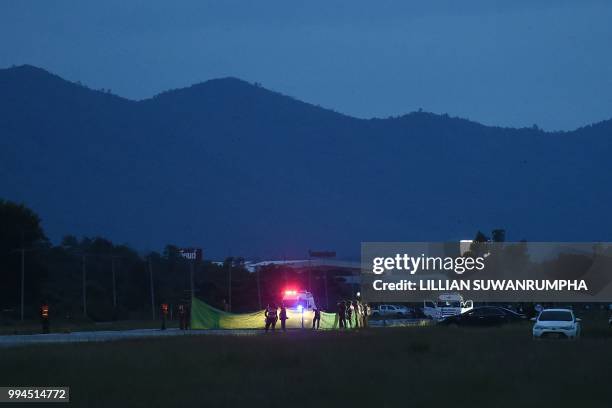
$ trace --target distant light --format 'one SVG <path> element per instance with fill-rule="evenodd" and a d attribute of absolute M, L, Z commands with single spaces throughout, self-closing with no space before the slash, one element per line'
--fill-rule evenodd
<path fill-rule="evenodd" d="M 285 293 L 285 295 L 296 295 L 297 292 L 294 290 L 286 290 Z"/>
<path fill-rule="evenodd" d="M 356 295 L 358 297 L 360 297 L 361 293 L 360 295 L 360 292 L 357 292 Z"/>

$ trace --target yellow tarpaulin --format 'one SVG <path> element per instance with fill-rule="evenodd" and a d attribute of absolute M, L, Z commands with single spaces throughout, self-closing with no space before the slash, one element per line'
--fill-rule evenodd
<path fill-rule="evenodd" d="M 260 329 L 265 327 L 265 321 L 264 310 L 250 313 L 234 314 L 217 309 L 196 298 L 193 297 L 191 311 L 191 325 L 192 329 Z M 302 312 L 287 309 L 288 320 L 286 322 L 287 328 L 312 328 L 312 321 L 315 313 L 309 309 Z M 329 313 L 321 312 L 320 329 L 334 329 L 338 328 L 338 319 L 336 313 Z M 280 320 L 276 326 L 280 329 Z M 355 325 L 355 319 L 353 319 L 353 328 Z"/>

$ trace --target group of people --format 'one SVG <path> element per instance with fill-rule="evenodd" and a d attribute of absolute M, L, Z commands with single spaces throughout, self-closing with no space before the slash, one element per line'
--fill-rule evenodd
<path fill-rule="evenodd" d="M 339 328 L 352 328 L 367 327 L 368 316 L 372 313 L 370 307 L 367 303 L 363 303 L 357 300 L 346 300 L 337 302 L 337 311 L 339 326 Z"/>
<path fill-rule="evenodd" d="M 289 318 L 287 314 L 287 310 L 283 303 L 281 304 L 280 311 L 275 304 L 268 304 L 264 312 L 265 318 L 265 329 L 266 333 L 270 328 L 273 332 L 279 319 L 281 322 L 281 328 L 284 332 L 286 329 L 286 322 Z"/>
<path fill-rule="evenodd" d="M 357 300 L 347 300 L 338 302 L 337 307 L 337 314 L 338 326 L 343 329 L 350 328 L 367 327 L 367 321 L 371 311 L 370 307 L 367 303 L 363 303 Z M 265 331 L 274 330 L 279 319 L 281 323 L 281 330 L 286 331 L 286 320 L 289 319 L 285 305 L 281 304 L 280 309 L 274 304 L 268 304 L 264 312 L 265 320 Z M 313 308 L 312 329 L 318 330 L 320 328 L 321 310 L 317 308 Z"/>

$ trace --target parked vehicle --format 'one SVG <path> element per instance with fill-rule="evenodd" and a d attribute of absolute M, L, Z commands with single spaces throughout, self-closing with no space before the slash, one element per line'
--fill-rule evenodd
<path fill-rule="evenodd" d="M 507 308 L 492 306 L 485 306 L 481 307 L 476 307 L 461 314 L 447 317 L 440 321 L 439 324 L 467 326 L 493 326 L 526 321 L 527 319 L 525 315 L 517 313 Z"/>
<path fill-rule="evenodd" d="M 312 310 L 317 308 L 312 293 L 305 291 L 289 290 L 285 290 L 282 300 L 283 304 L 289 309 L 301 312 L 302 310 L 305 311 Z"/>
<path fill-rule="evenodd" d="M 581 332 L 581 319 L 576 317 L 571 309 L 544 309 L 537 317 L 532 319 L 535 323 L 532 332 L 534 338 L 541 338 L 545 337 L 550 338 L 566 338 L 575 339 L 579 337 Z"/>
<path fill-rule="evenodd" d="M 403 318 L 412 316 L 413 312 L 412 310 L 404 306 L 392 305 L 384 304 L 372 309 L 371 316 L 376 318 L 377 317 L 388 317 Z"/>
<path fill-rule="evenodd" d="M 423 314 L 427 317 L 437 320 L 441 320 L 448 317 L 461 314 L 473 309 L 473 300 L 464 300 L 460 294 L 454 293 L 449 294 L 441 294 L 436 302 L 432 301 L 424 301 Z"/>

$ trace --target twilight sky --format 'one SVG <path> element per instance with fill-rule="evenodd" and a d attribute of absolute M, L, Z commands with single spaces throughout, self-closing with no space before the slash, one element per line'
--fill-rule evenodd
<path fill-rule="evenodd" d="M 135 99 L 147 98 L 163 90 L 182 87 L 217 77 L 231 76 L 262 83 L 264 87 L 357 117 L 385 117 L 420 109 L 463 117 L 491 125 L 510 126 L 530 126 L 535 123 L 548 130 L 567 130 L 612 117 L 612 2 L 608 0 L 523 0 L 321 1 L 295 2 L 268 0 L 262 2 L 228 0 L 142 1 L 108 0 L 98 2 L 25 0 L 0 2 L 0 68 L 27 63 L 39 66 L 70 80 L 79 80 L 93 88 L 110 88 L 116 94 Z"/>

